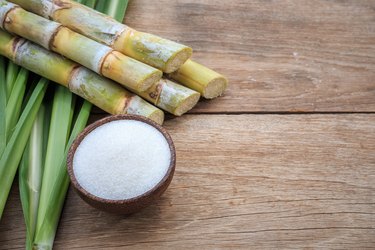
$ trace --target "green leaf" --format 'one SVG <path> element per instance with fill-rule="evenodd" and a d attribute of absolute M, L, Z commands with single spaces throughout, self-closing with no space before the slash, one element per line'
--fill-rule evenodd
<path fill-rule="evenodd" d="M 20 67 L 12 62 L 10 61 L 9 60 L 8 64 L 6 76 L 6 87 L 7 99 L 8 99 L 12 91 L 13 87 L 13 85 L 17 77 Z"/>
<path fill-rule="evenodd" d="M 110 16 L 111 16 L 115 19 L 120 22 L 122 22 L 125 16 L 125 12 L 127 8 L 128 2 L 128 0 L 113 0 L 109 1 L 106 1 L 104 12 L 105 13 Z"/>
<path fill-rule="evenodd" d="M 96 6 L 95 8 L 97 11 L 105 13 L 104 11 L 106 8 L 107 0 L 97 0 Z M 111 0 L 110 2 L 112 2 Z"/>
<path fill-rule="evenodd" d="M 82 4 L 84 4 L 89 7 L 91 8 L 95 8 L 96 2 L 96 0 L 87 0 Z"/>
<path fill-rule="evenodd" d="M 19 169 L 19 186 L 21 202 L 23 210 L 26 226 L 27 235 L 26 236 L 26 249 L 32 249 L 33 241 L 35 233 L 41 186 L 43 171 L 44 160 L 43 156 L 45 139 L 43 139 L 49 135 L 44 131 L 48 131 L 48 123 L 46 117 L 49 118 L 45 104 L 42 104 L 32 128 L 28 144 L 24 152 L 22 160 Z"/>
<path fill-rule="evenodd" d="M 56 172 L 55 171 L 56 180 L 51 190 L 50 195 L 47 200 L 46 204 L 50 204 L 49 209 L 47 210 L 40 228 L 39 227 L 34 244 L 34 249 L 51 249 L 52 247 L 61 212 L 64 204 L 66 193 L 68 189 L 69 185 L 69 179 L 66 168 L 66 160 L 69 149 L 71 145 L 80 132 L 84 129 L 87 123 L 90 113 L 92 105 L 85 100 L 77 118 L 72 132 L 69 140 L 65 149 L 63 159 L 59 163 L 60 166 Z"/>
<path fill-rule="evenodd" d="M 8 143 L 0 160 L 0 219 L 1 219 L 6 202 L 10 189 L 24 150 L 26 146 L 34 121 L 36 117 L 46 91 L 48 85 L 48 81 L 46 79 L 42 79 L 37 85 L 34 90 L 22 114 Z"/>
<path fill-rule="evenodd" d="M 49 209 L 56 209 L 47 202 L 52 188 L 57 180 L 56 174 L 61 166 L 59 164 L 63 158 L 63 154 L 65 150 L 66 143 L 70 133 L 71 122 L 74 110 L 73 96 L 69 90 L 61 86 L 57 86 L 53 103 L 50 127 L 49 129 L 48 142 L 46 153 L 43 177 L 39 205 L 37 223 L 37 232 L 36 237 L 38 237 L 38 233 L 41 227 L 47 211 Z M 38 239 L 43 242 L 45 239 Z"/>
<path fill-rule="evenodd" d="M 27 70 L 22 68 L 19 72 L 17 77 L 13 85 L 13 86 L 6 108 L 6 129 L 7 141 L 8 141 L 13 132 L 14 128 L 15 127 L 20 115 L 21 111 L 22 103 L 25 93 L 27 80 L 28 80 L 28 74 L 29 74 Z"/>
<path fill-rule="evenodd" d="M 0 157 L 1 157 L 5 148 L 6 144 L 7 135 L 6 134 L 6 115 L 5 115 L 7 99 L 6 91 L 5 68 L 5 58 L 0 56 Z"/>

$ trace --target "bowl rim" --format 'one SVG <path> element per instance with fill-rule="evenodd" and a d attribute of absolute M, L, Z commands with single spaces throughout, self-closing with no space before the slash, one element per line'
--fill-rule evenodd
<path fill-rule="evenodd" d="M 122 205 L 131 203 L 135 203 L 140 200 L 150 197 L 155 193 L 161 188 L 163 187 L 170 177 L 170 176 L 174 174 L 176 162 L 176 152 L 174 144 L 172 139 L 168 132 L 162 126 L 151 120 L 145 117 L 137 115 L 111 115 L 113 116 L 108 116 L 93 123 L 86 127 L 77 137 L 73 142 L 68 152 L 67 161 L 67 169 L 72 185 L 83 195 L 92 200 L 96 202 L 108 204 L 113 205 Z M 167 172 L 164 176 L 153 188 L 142 194 L 128 199 L 122 199 L 118 200 L 102 198 L 95 195 L 89 192 L 84 188 L 80 184 L 76 178 L 74 172 L 73 165 L 73 161 L 76 150 L 87 135 L 97 128 L 105 124 L 115 121 L 119 121 L 120 120 L 133 120 L 143 122 L 157 129 L 164 137 L 166 139 L 170 149 L 171 157 Z"/>

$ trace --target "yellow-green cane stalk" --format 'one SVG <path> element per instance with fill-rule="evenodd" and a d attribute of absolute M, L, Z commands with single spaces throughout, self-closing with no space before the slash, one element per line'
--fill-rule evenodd
<path fill-rule="evenodd" d="M 226 78 L 218 73 L 198 63 L 191 60 L 188 60 L 185 64 L 181 66 L 178 70 L 170 74 L 169 73 L 169 77 L 189 88 L 199 92 L 204 98 L 208 99 L 212 99 L 222 95 L 228 86 L 228 82 Z"/>
<path fill-rule="evenodd" d="M 34 121 L 36 117 L 41 104 L 48 85 L 46 80 L 41 80 L 35 88 L 26 105 L 11 137 L 0 159 L 0 219 L 1 219 L 6 202 L 10 189 L 24 150 L 26 146 Z"/>
<path fill-rule="evenodd" d="M 102 109 L 112 114 L 135 114 L 147 117 L 155 121 L 160 124 L 163 122 L 164 116 L 162 111 L 149 104 L 135 95 L 127 91 L 117 84 L 110 80 L 102 77 L 91 71 L 67 59 L 30 42 L 26 40 L 12 36 L 6 32 L 0 30 L 0 54 L 12 60 L 19 65 L 33 72 L 62 85 L 68 88 L 74 93 L 82 97 Z"/>
<path fill-rule="evenodd" d="M 166 73 L 171 73 L 178 69 L 192 54 L 192 49 L 184 45 L 147 33 L 137 31 L 125 25 L 106 15 L 104 15 L 85 6 L 69 0 L 10 0 L 15 3 L 30 11 L 47 18 L 51 18 L 56 21 L 92 39 L 109 46 L 127 55 L 161 70 Z"/>
<path fill-rule="evenodd" d="M 5 30 L 11 33 L 19 35 L 42 46 L 47 49 L 54 51 L 86 67 L 127 87 L 143 91 L 148 89 L 151 85 L 159 80 L 162 76 L 162 72 L 152 67 L 116 51 L 109 47 L 84 36 L 65 27 L 58 23 L 51 21 L 25 10 L 14 4 L 4 0 L 0 0 L 0 25 Z"/>

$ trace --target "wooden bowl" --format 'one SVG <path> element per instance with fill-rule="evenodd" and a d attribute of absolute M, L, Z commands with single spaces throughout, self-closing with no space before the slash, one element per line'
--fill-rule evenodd
<path fill-rule="evenodd" d="M 118 115 L 107 117 L 96 122 L 87 127 L 75 140 L 70 148 L 67 159 L 67 169 L 73 186 L 83 200 L 92 206 L 103 211 L 118 214 L 132 214 L 148 206 L 157 200 L 166 190 L 172 180 L 174 174 L 176 162 L 176 154 L 174 144 L 171 137 L 164 128 L 151 120 L 140 116 L 132 115 Z M 118 200 L 105 199 L 94 195 L 85 190 L 76 179 L 73 168 L 73 161 L 76 150 L 85 137 L 96 128 L 102 125 L 117 120 L 134 120 L 146 123 L 157 129 L 164 136 L 168 143 L 171 155 L 170 165 L 169 166 L 167 172 L 160 182 L 150 190 L 136 197 L 130 199 Z"/>

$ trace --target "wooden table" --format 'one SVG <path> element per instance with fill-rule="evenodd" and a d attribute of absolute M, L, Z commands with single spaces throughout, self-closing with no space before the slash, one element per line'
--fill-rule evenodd
<path fill-rule="evenodd" d="M 204 101 L 182 118 L 170 118 L 164 123 L 175 141 L 178 156 L 176 174 L 170 187 L 158 203 L 130 217 L 109 215 L 89 207 L 73 191 L 69 192 L 55 244 L 56 249 L 183 249 L 218 249 L 319 248 L 354 249 L 375 248 L 375 2 L 371 0 L 286 0 L 282 1 L 244 0 L 221 1 L 217 0 L 162 0 L 158 1 L 139 0 L 131 2 L 125 22 L 133 27 L 185 43 L 195 48 L 194 59 L 228 76 L 231 84 L 224 97 L 211 101 Z M 25 231 L 16 185 L 12 191 L 0 228 L 0 249 L 23 249 Z M 96 109 L 92 117 L 92 122 L 104 115 Z"/>

